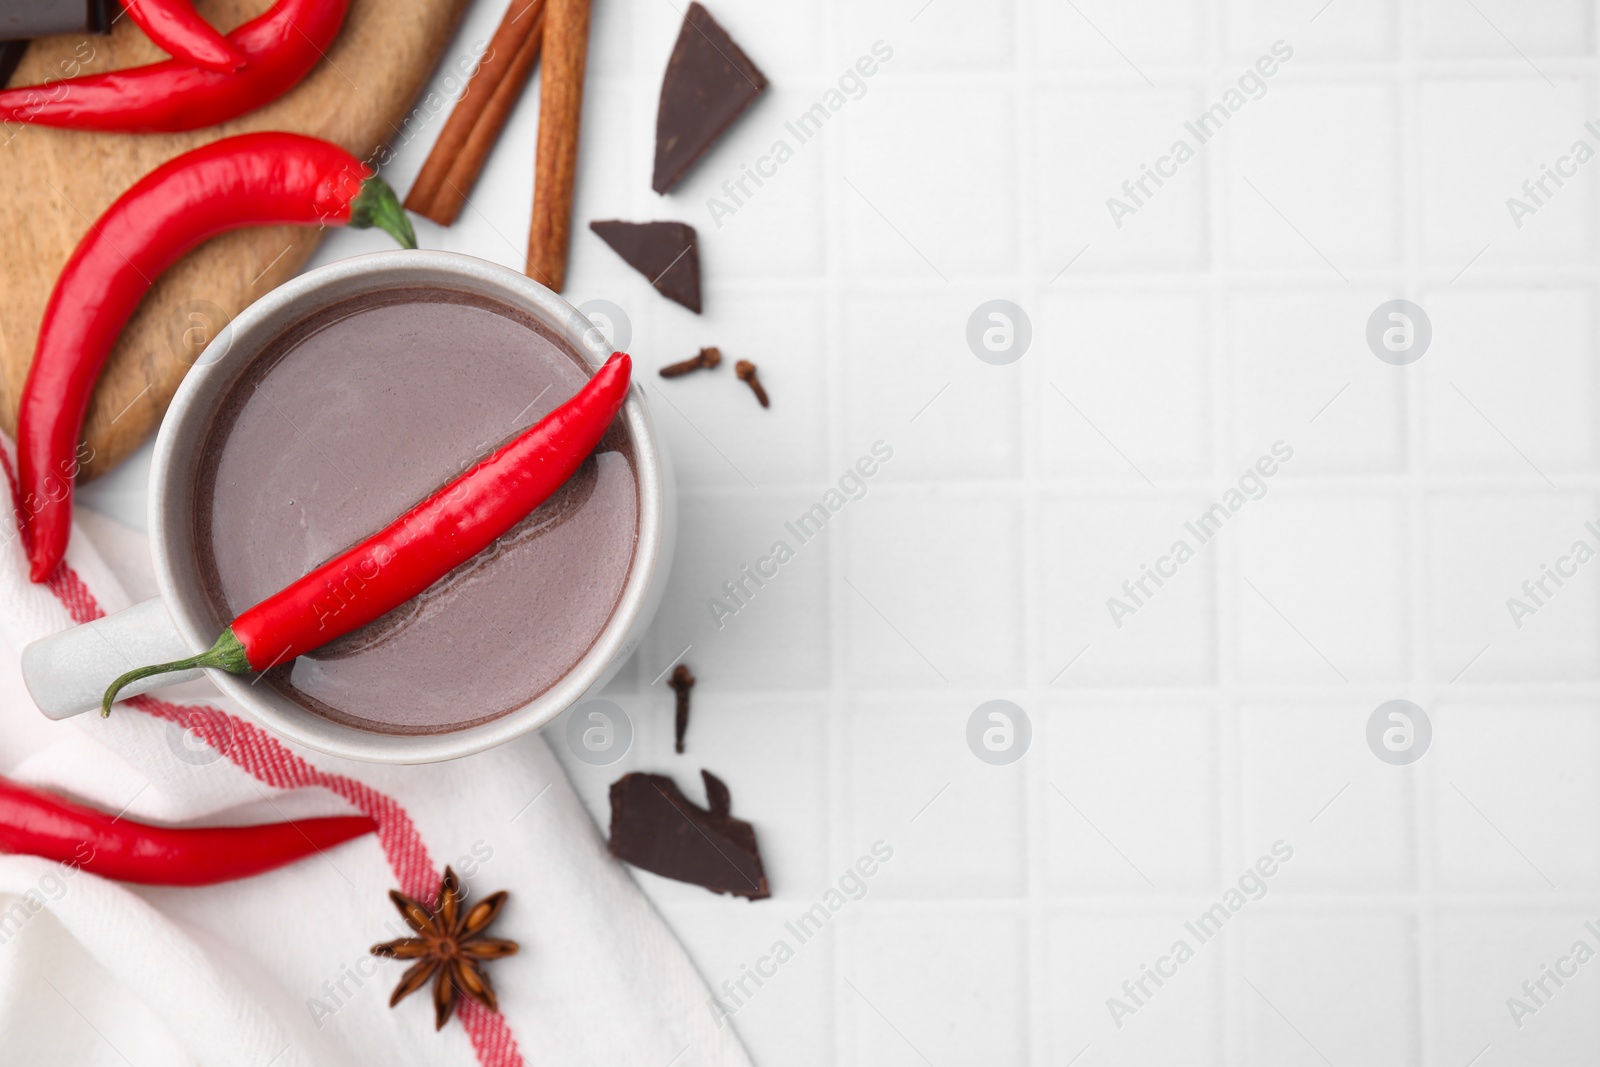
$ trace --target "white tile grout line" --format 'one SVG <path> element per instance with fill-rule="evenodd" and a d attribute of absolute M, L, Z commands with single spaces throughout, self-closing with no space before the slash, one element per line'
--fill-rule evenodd
<path fill-rule="evenodd" d="M 1044 280 L 1032 219 L 1038 218 L 1039 177 L 1020 165 L 1012 168 L 1014 195 L 1013 240 L 1019 275 L 1014 296 L 1033 319 L 1037 350 L 1006 369 L 1011 373 L 1020 427 L 1017 476 L 1027 488 L 1019 501 L 1020 541 L 1018 613 L 1024 630 L 1019 683 L 1021 701 L 1033 724 L 1032 754 L 1010 768 L 1020 772 L 1025 914 L 1023 974 L 1029 1063 L 1050 1063 L 1047 1021 L 1052 1015 L 1048 992 L 1050 929 L 1047 909 L 1048 849 L 1030 846 L 1045 839 L 1049 828 L 1045 762 L 1054 720 L 1050 712 L 1048 686 L 1040 683 L 1048 653 L 1042 648 L 1044 603 L 1036 584 L 1026 579 L 1041 572 L 1039 475 L 1042 463 L 1040 450 L 1029 446 L 1043 440 L 1041 395 L 1035 385 L 1042 375 L 1048 337 L 1040 334 L 1048 282 Z M 1012 114 L 1011 140 L 1013 159 L 1021 158 L 1020 145 L 1036 123 L 1032 95 L 1027 90 L 1034 57 L 1027 45 L 1036 13 L 1034 5 L 1016 4 L 1012 30 L 1013 68 L 1009 85 Z"/>
<path fill-rule="evenodd" d="M 1401 109 L 1398 153 L 1403 290 L 1408 298 L 1422 300 L 1423 174 L 1421 155 L 1421 91 L 1417 71 L 1419 1 L 1405 0 L 1398 13 L 1400 67 L 1397 91 Z M 1431 857 L 1436 853 L 1429 826 L 1421 820 L 1424 805 L 1431 805 L 1434 761 L 1424 760 L 1418 774 L 1409 775 L 1411 878 L 1419 892 L 1415 906 L 1406 911 L 1414 924 L 1416 956 L 1413 960 L 1416 1016 L 1411 1027 L 1420 1062 L 1434 1064 L 1434 1006 L 1437 984 L 1434 972 L 1436 923 L 1431 900 Z M 1430 683 L 1432 670 L 1426 657 L 1428 504 L 1425 489 L 1419 489 L 1423 424 L 1422 397 L 1417 374 L 1398 378 L 1405 415 L 1406 500 L 1409 672 L 1413 686 Z"/>
<path fill-rule="evenodd" d="M 836 787 L 827 791 L 825 850 L 830 870 L 839 870 L 849 859 L 849 807 L 855 796 L 851 762 L 846 758 L 845 745 L 851 734 L 847 720 L 845 605 L 843 593 L 844 542 L 852 530 L 847 524 L 829 537 L 826 545 L 829 664 L 828 735 L 825 746 L 827 777 Z M 830 122 L 822 141 L 824 185 L 816 201 L 823 212 L 824 393 L 826 404 L 828 470 L 838 470 L 847 462 L 841 429 L 846 425 L 843 359 L 842 289 L 838 270 L 845 254 L 842 220 L 845 166 L 841 125 Z M 848 971 L 860 972 L 853 954 L 860 916 L 851 913 L 833 936 L 826 1019 L 817 1024 L 825 1028 L 833 1062 L 852 1062 L 858 1027 L 855 1003 L 850 1004 L 850 1036 L 845 1033 L 845 992 L 841 978 Z M 824 53 L 837 37 L 837 13 L 831 3 L 822 9 Z"/>
<path fill-rule="evenodd" d="M 1213 797 L 1217 819 L 1212 836 L 1219 876 L 1240 868 L 1245 807 L 1238 792 L 1244 782 L 1239 733 L 1240 709 L 1235 697 L 1240 591 L 1237 545 L 1241 534 L 1236 530 L 1218 544 L 1213 568 L 1211 653 L 1216 696 L 1211 705 L 1214 730 L 1213 765 L 1217 767 Z M 1214 485 L 1228 485 L 1234 456 L 1233 371 L 1227 359 L 1230 282 L 1222 269 L 1227 258 L 1221 244 L 1233 191 L 1227 180 L 1233 169 L 1232 140 L 1223 138 L 1206 157 L 1203 174 L 1206 182 L 1206 359 L 1210 397 L 1208 425 L 1211 447 L 1210 477 Z M 1219 983 L 1214 1002 L 1220 1014 L 1217 1028 L 1220 1062 L 1241 1062 L 1243 1025 L 1231 978 L 1238 971 L 1241 939 L 1236 936 L 1224 940 L 1219 965 Z M 1222 34 L 1223 15 L 1220 6 L 1207 11 L 1207 57 L 1210 74 L 1200 83 L 1206 99 L 1214 99 L 1221 80 L 1217 73 L 1225 49 Z M 1224 747 L 1238 775 L 1227 778 L 1220 772 Z M 1218 728 L 1225 722 L 1231 727 L 1225 735 Z"/>

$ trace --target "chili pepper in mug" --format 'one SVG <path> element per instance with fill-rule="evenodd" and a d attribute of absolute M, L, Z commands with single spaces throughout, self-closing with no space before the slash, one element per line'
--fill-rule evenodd
<path fill-rule="evenodd" d="M 61 797 L 0 778 L 0 852 L 28 855 L 65 863 L 108 879 L 152 885 L 199 886 L 246 878 L 284 866 L 377 829 L 375 822 L 364 816 L 321 817 L 271 824 L 193 828 L 171 828 L 144 824 L 70 802 Z"/>
<path fill-rule="evenodd" d="M 120 332 L 156 278 L 192 248 L 217 234 L 248 226 L 281 224 L 379 226 L 408 248 L 416 247 L 413 230 L 393 190 L 361 161 L 336 145 L 302 135 L 268 132 L 218 140 L 170 160 L 138 182 L 107 209 L 80 242 L 57 280 L 42 320 L 33 360 L 21 396 L 18 427 L 22 529 L 27 537 L 33 582 L 47 581 L 64 554 L 70 531 L 72 483 L 58 484 L 57 471 L 69 471 L 92 390 Z"/>
<path fill-rule="evenodd" d="M 41 85 L 0 89 L 0 121 L 113 132 L 177 132 L 202 128 L 227 121 L 274 100 L 299 83 L 324 56 L 345 19 L 350 0 L 280 0 L 264 14 L 236 29 L 225 39 L 245 55 L 249 65 L 236 73 L 218 73 L 175 59 L 148 65 L 70 78 Z"/>
<path fill-rule="evenodd" d="M 207 652 L 178 661 L 138 668 L 115 679 L 103 695 L 102 714 L 107 716 L 118 692 L 131 681 L 157 674 L 204 666 L 239 674 L 262 671 L 319 647 L 378 618 L 416 596 L 501 537 L 561 487 L 599 443 L 626 398 L 631 372 L 631 357 L 617 351 L 573 397 L 379 531 L 237 616 Z"/>
<path fill-rule="evenodd" d="M 216 72 L 235 73 L 248 65 L 244 53 L 201 18 L 187 0 L 122 0 L 123 9 L 154 43 L 175 59 Z"/>

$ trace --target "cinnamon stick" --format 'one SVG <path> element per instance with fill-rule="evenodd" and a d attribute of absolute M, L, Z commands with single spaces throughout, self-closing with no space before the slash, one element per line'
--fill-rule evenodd
<path fill-rule="evenodd" d="M 480 175 L 491 152 L 523 91 L 540 56 L 545 15 L 544 0 L 537 0 L 538 10 L 528 18 L 533 22 L 532 32 L 525 38 L 514 59 L 512 66 L 498 85 L 435 196 L 427 217 L 447 227 L 455 221 Z"/>
<path fill-rule="evenodd" d="M 567 264 L 590 14 L 590 0 L 548 0 L 544 30 L 540 117 L 535 168 L 535 184 L 526 273 L 558 293 L 563 289 Z"/>
<path fill-rule="evenodd" d="M 538 58 L 546 0 L 511 0 L 480 64 L 450 116 L 407 195 L 404 206 L 447 227 L 454 222 L 467 195 L 481 173 L 488 156 Z"/>

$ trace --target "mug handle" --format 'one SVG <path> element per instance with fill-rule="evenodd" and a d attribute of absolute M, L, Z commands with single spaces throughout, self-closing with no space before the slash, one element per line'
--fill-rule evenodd
<path fill-rule="evenodd" d="M 21 658 L 22 677 L 34 701 L 47 718 L 58 720 L 98 709 L 106 688 L 120 675 L 139 666 L 182 659 L 194 654 L 178 631 L 161 599 L 154 598 L 94 621 L 36 640 L 24 648 Z M 204 669 L 196 668 L 141 679 L 126 686 L 119 697 L 126 697 L 200 678 Z"/>

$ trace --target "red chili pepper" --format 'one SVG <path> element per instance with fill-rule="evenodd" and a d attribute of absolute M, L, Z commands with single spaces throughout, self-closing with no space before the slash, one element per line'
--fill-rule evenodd
<path fill-rule="evenodd" d="M 258 672 L 308 652 L 368 623 L 410 600 L 503 535 L 561 487 L 595 448 L 625 400 L 631 373 L 631 357 L 618 351 L 571 399 L 363 542 L 347 550 L 238 616 L 207 652 L 179 661 L 140 668 L 116 678 L 103 696 L 102 713 L 107 716 L 118 691 L 131 681 L 157 673 L 213 666 L 234 673 Z"/>
<path fill-rule="evenodd" d="M 175 59 L 221 73 L 235 73 L 248 65 L 244 53 L 201 18 L 186 0 L 122 0 L 124 10 L 152 41 Z"/>
<path fill-rule="evenodd" d="M 239 27 L 225 38 L 245 55 L 249 65 L 238 73 L 226 74 L 200 68 L 175 59 L 149 65 L 0 91 L 0 121 L 31 122 L 40 125 L 119 132 L 180 132 L 214 125 L 242 115 L 279 97 L 302 80 L 327 51 L 345 18 L 350 0 L 281 0 L 263 15 Z"/>
<path fill-rule="evenodd" d="M 46 581 L 64 555 L 70 531 L 72 483 L 81 428 L 93 387 L 116 339 L 156 277 L 199 243 L 223 232 L 248 226 L 280 224 L 380 226 L 407 247 L 416 247 L 412 228 L 392 189 L 354 156 L 329 142 L 287 133 L 254 133 L 217 141 L 169 161 L 145 177 L 109 207 L 83 238 L 59 277 L 43 317 L 33 361 L 21 396 L 18 433 L 22 504 L 19 520 L 28 539 L 32 581 Z"/>
<path fill-rule="evenodd" d="M 281 867 L 375 830 L 377 824 L 365 816 L 321 817 L 283 823 L 203 828 L 170 828 L 145 824 L 78 805 L 52 794 L 0 779 L 0 851 L 34 856 L 69 864 L 109 879 L 150 885 L 199 886 L 246 878 Z"/>

